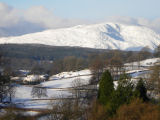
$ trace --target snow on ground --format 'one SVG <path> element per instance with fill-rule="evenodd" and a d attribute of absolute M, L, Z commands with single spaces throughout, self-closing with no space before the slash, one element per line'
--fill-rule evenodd
<path fill-rule="evenodd" d="M 47 93 L 46 91 L 47 96 L 43 97 L 43 95 L 41 98 L 35 97 L 32 96 L 31 93 L 33 87 L 31 86 L 28 87 L 26 86 L 21 85 L 23 86 L 18 86 L 16 89 L 16 93 L 14 98 L 13 101 L 15 103 L 20 107 L 27 108 L 47 108 L 49 107 L 48 104 L 50 100 L 36 100 L 39 99 L 45 99 L 60 98 L 61 96 L 66 97 L 73 95 L 68 91 L 65 91 L 53 89 L 47 89 Z"/>
<path fill-rule="evenodd" d="M 26 112 L 27 111 L 23 112 L 23 115 L 26 116 L 34 116 L 39 114 L 39 112 L 33 111 L 28 111 Z"/>
<path fill-rule="evenodd" d="M 28 82 L 32 82 L 40 80 L 45 80 L 45 76 L 43 75 L 28 75 L 25 77 L 11 77 L 11 80 L 19 81 Z"/>
<path fill-rule="evenodd" d="M 22 100 L 34 99 L 38 99 L 38 97 L 32 97 L 31 93 L 33 86 L 28 86 L 23 85 L 16 87 L 16 92 L 15 96 L 16 100 L 21 101 L 21 100 L 24 101 Z M 47 96 L 45 97 L 41 97 L 42 99 L 45 98 L 49 98 L 53 97 L 56 98 L 60 96 L 58 95 L 69 95 L 68 92 L 62 90 L 54 89 L 47 89 Z"/>
<path fill-rule="evenodd" d="M 41 78 L 41 80 L 45 79 L 44 76 L 45 75 L 27 75 L 27 77 L 24 77 L 23 81 L 31 82 L 32 81 L 40 80 Z"/>
<path fill-rule="evenodd" d="M 131 74 L 144 71 L 145 70 L 129 70 L 131 71 L 127 71 L 126 74 Z M 146 68 L 146 70 L 147 70 L 147 69 Z"/>
<path fill-rule="evenodd" d="M 118 81 L 114 81 L 113 84 L 114 82 L 114 89 L 116 89 L 118 85 Z"/>
<path fill-rule="evenodd" d="M 130 73 L 128 74 L 133 78 L 142 77 L 146 77 L 142 75 L 146 75 L 144 74 L 148 73 L 150 72 L 148 70 L 144 70 L 144 71 L 141 70 L 136 72 Z"/>
<path fill-rule="evenodd" d="M 124 24 L 116 23 L 100 23 L 102 24 L 86 25 L 81 25 L 73 27 L 60 29 L 52 29 L 36 33 L 33 33 L 20 36 L 0 38 L 0 44 L 42 44 L 56 46 L 75 46 L 92 48 L 101 49 L 112 49 L 127 50 L 131 50 L 135 51 L 140 50 L 144 47 L 148 47 L 152 50 L 160 44 L 160 35 L 156 33 L 152 30 L 143 26 L 136 26 Z"/>
<path fill-rule="evenodd" d="M 26 75 L 31 71 L 29 70 L 19 70 L 20 72 Z"/>
<path fill-rule="evenodd" d="M 47 96 L 40 98 L 41 99 L 46 99 L 59 98 L 63 96 L 63 97 L 67 97 L 72 95 L 72 93 L 70 91 L 58 89 L 59 88 L 66 88 L 73 87 L 73 83 L 75 80 L 79 80 L 83 83 L 81 84 L 88 84 L 89 81 L 91 77 L 91 72 L 88 70 L 81 70 L 83 71 L 69 72 L 63 72 L 59 74 L 51 76 L 50 81 L 42 82 L 39 86 L 43 87 L 47 89 Z M 38 99 L 38 97 L 33 97 L 31 94 L 31 92 L 34 86 L 31 86 L 21 85 L 16 87 L 16 92 L 15 97 L 13 100 L 13 102 L 19 105 L 19 107 L 30 108 L 48 108 L 49 106 L 49 100 L 30 100 L 33 99 Z M 32 74 L 32 76 L 28 77 L 27 76 L 28 80 L 32 81 L 35 77 L 34 78 Z M 56 76 L 56 81 L 55 79 Z"/>
<path fill-rule="evenodd" d="M 138 67 L 139 63 L 138 62 L 126 63 L 125 66 L 130 66 L 126 69 L 130 71 L 125 72 L 131 76 L 133 82 L 136 83 L 138 83 L 136 82 L 140 79 L 138 78 L 148 78 L 149 77 L 149 73 L 150 73 L 149 67 L 155 65 L 156 63 L 157 65 L 159 61 L 160 63 L 160 58 L 150 58 L 152 59 L 148 59 L 141 61 L 140 60 L 140 65 L 141 67 L 140 68 Z M 133 70 L 129 70 L 133 68 L 129 67 L 133 65 L 134 66 L 138 66 L 132 69 L 135 69 Z"/>
<path fill-rule="evenodd" d="M 141 61 L 140 62 L 140 66 L 153 66 L 155 63 L 160 61 L 160 58 L 150 58 L 152 59 L 148 59 Z M 137 62 L 133 62 L 131 63 L 127 63 L 125 64 L 126 66 L 129 65 L 127 66 L 133 65 L 134 66 L 138 66 L 139 63 Z"/>
<path fill-rule="evenodd" d="M 65 98 L 71 96 L 72 94 L 70 90 L 67 88 L 73 87 L 74 81 L 79 80 L 83 83 L 81 84 L 88 84 L 91 77 L 92 76 L 90 70 L 86 69 L 86 70 L 79 71 L 73 72 L 74 71 L 68 72 L 64 72 L 54 75 L 50 77 L 49 81 L 42 82 L 40 85 L 35 85 L 46 89 L 47 91 L 47 96 L 41 98 L 39 98 L 44 100 L 34 100 L 36 99 L 40 99 L 37 97 L 33 97 L 31 94 L 32 88 L 33 90 L 34 85 L 30 86 L 23 85 L 17 86 L 16 91 L 15 98 L 13 99 L 14 103 L 16 103 L 20 106 L 18 107 L 29 108 L 49 108 L 49 101 L 51 100 L 47 100 L 45 99 L 60 98 L 63 96 Z M 135 83 L 137 81 L 137 77 L 142 76 L 143 76 L 150 71 L 147 70 L 134 70 L 126 72 L 130 75 L 131 75 L 133 82 L 135 79 Z M 118 85 L 118 82 L 116 81 L 114 81 L 115 89 Z M 29 81 L 30 80 L 34 79 L 34 77 L 28 77 Z M 151 60 L 147 60 L 145 61 L 149 61 Z"/>
<path fill-rule="evenodd" d="M 75 80 L 79 80 L 83 83 L 81 84 L 88 84 L 89 81 L 91 77 L 91 75 L 87 76 L 83 76 L 70 78 L 64 78 L 59 80 L 55 80 L 46 82 L 44 82 L 40 85 L 42 85 L 42 87 L 53 88 L 66 88 L 73 87 L 74 82 Z"/>
<path fill-rule="evenodd" d="M 41 98 L 35 97 L 32 96 L 31 93 L 33 87 L 31 86 L 28 87 L 26 86 L 21 85 L 23 86 L 18 86 L 16 89 L 16 93 L 14 99 L 13 97 L 13 102 L 17 104 L 19 107 L 28 108 L 47 108 L 49 107 L 48 104 L 50 100 L 36 100 L 39 99 L 45 99 L 60 98 L 61 96 L 66 97 L 73 95 L 68 91 L 65 91 L 53 89 L 45 89 L 47 90 L 46 94 L 48 95 L 44 97 L 42 96 Z"/>
<path fill-rule="evenodd" d="M 51 76 L 49 80 L 51 81 L 41 83 L 42 88 L 43 87 L 52 88 L 66 88 L 73 87 L 73 81 L 77 80 L 81 80 L 79 81 L 83 84 L 88 84 L 91 77 L 91 71 L 87 69 L 85 70 L 84 70 L 73 72 L 74 71 L 68 72 L 64 72 Z"/>
<path fill-rule="evenodd" d="M 88 69 L 85 69 L 87 70 L 83 70 L 74 72 L 73 71 L 67 72 L 62 72 L 58 74 L 51 76 L 49 80 L 61 79 L 64 78 L 73 77 L 86 75 L 90 75 L 91 73 L 92 72 Z"/>

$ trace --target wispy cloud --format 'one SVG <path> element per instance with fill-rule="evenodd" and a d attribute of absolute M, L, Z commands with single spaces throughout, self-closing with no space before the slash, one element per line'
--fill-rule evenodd
<path fill-rule="evenodd" d="M 1 15 L 0 23 L 0 27 L 6 27 L 14 25 L 18 23 L 19 21 L 19 15 L 16 13 L 18 13 L 17 10 L 3 3 L 0 3 L 0 17 Z"/>
<path fill-rule="evenodd" d="M 87 21 L 72 19 L 66 19 L 55 16 L 53 13 L 46 8 L 42 6 L 35 6 L 23 11 L 11 7 L 6 4 L 2 3 L 0 3 L 0 17 L 1 15 L 0 24 L 0 36 L 15 35 L 19 35 L 34 32 L 36 32 L 47 29 L 52 29 L 59 28 L 68 27 L 80 24 L 87 23 Z"/>
<path fill-rule="evenodd" d="M 114 16 L 112 17 L 106 18 L 105 21 L 112 22 L 116 22 L 125 24 L 138 25 L 144 26 L 150 28 L 155 31 L 155 32 L 160 33 L 160 18 L 159 18 L 152 20 L 147 19 L 143 18 L 135 18 L 124 16 Z"/>
<path fill-rule="evenodd" d="M 26 18 L 24 19 L 32 23 L 35 23 L 41 25 L 46 28 L 56 28 L 67 27 L 79 24 L 86 22 L 86 21 L 71 19 L 73 20 L 69 19 L 66 19 L 55 16 L 53 13 L 46 8 L 42 6 L 35 6 L 33 7 L 32 7 L 28 9 L 24 12 L 24 16 L 22 17 Z"/>
<path fill-rule="evenodd" d="M 51 29 L 67 27 L 74 26 L 80 24 L 91 24 L 91 21 L 84 20 L 70 19 L 65 19 L 54 15 L 54 13 L 42 6 L 34 6 L 23 11 L 12 7 L 7 5 L 8 4 L 0 3 L 0 17 L 1 15 L 0 24 L 0 36 L 5 36 L 20 35 L 28 33 L 36 32 L 41 31 L 47 29 Z M 116 16 L 114 17 L 110 17 L 106 19 L 105 18 L 105 22 L 116 22 L 128 24 L 138 25 L 142 25 L 148 27 L 152 29 L 158 33 L 160 33 L 160 18 L 154 20 L 150 20 L 142 18 L 135 18 L 120 16 Z M 100 21 L 94 21 L 93 19 L 92 23 L 96 23 Z"/>

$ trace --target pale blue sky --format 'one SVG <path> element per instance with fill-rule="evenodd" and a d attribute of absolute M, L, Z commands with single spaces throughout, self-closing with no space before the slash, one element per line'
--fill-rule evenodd
<path fill-rule="evenodd" d="M 40 5 L 45 7 L 52 11 L 57 16 L 59 16 L 65 18 L 69 18 L 91 19 L 105 19 L 106 17 L 115 16 L 123 16 L 136 17 L 140 17 L 150 19 L 155 19 L 160 17 L 160 0 L 0 0 L 0 2 L 3 2 L 15 8 L 20 9 L 27 9 L 33 6 L 38 6 Z"/>

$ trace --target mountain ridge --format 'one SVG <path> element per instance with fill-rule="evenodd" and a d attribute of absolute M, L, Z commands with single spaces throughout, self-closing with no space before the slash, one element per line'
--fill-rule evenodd
<path fill-rule="evenodd" d="M 160 44 L 160 35 L 156 33 L 152 30 L 143 26 L 137 26 L 124 24 L 116 23 L 100 23 L 102 24 L 84 25 L 80 25 L 68 28 L 52 29 L 41 32 L 33 33 L 20 36 L 16 37 L 10 37 L 0 38 L 0 44 L 11 44 L 9 43 L 16 44 L 42 44 L 47 45 L 56 46 L 85 47 L 99 49 L 109 49 L 130 50 L 137 51 L 145 47 L 147 47 L 153 50 Z"/>

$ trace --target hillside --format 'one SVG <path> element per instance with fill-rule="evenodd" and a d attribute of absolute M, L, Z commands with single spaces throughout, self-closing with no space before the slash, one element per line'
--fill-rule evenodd
<path fill-rule="evenodd" d="M 142 26 L 134 26 L 122 24 L 108 23 L 102 23 L 104 24 L 85 25 L 81 25 L 69 28 L 57 29 L 52 29 L 45 31 L 36 33 L 28 34 L 22 36 L 14 37 L 10 37 L 0 38 L 0 44 L 12 43 L 15 44 L 41 44 L 55 46 L 73 46 L 93 48 L 100 49 L 111 49 L 128 50 L 132 50 L 136 51 L 141 49 L 142 48 L 147 46 L 148 47 L 152 50 L 158 45 L 160 44 L 160 36 L 150 29 Z"/>

